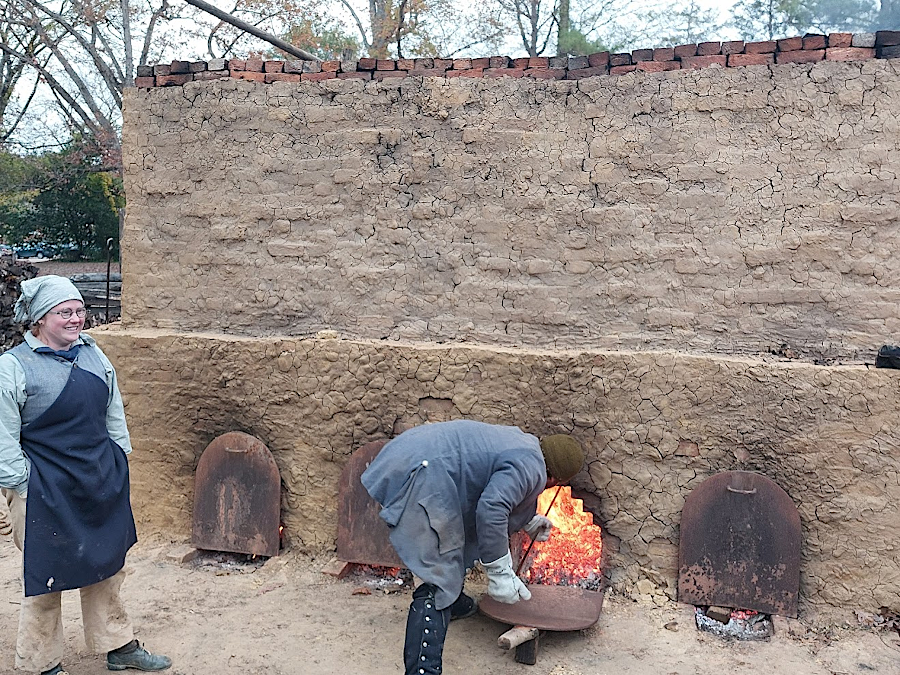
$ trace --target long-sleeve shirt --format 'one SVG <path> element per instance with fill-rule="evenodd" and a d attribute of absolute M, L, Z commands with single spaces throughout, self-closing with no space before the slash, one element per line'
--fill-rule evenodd
<path fill-rule="evenodd" d="M 30 463 L 22 449 L 20 442 L 22 408 L 27 400 L 25 374 L 18 360 L 11 354 L 5 353 L 0 356 L 0 487 L 14 489 L 24 496 L 27 491 Z M 115 370 L 111 363 L 89 335 L 82 333 L 74 344 L 81 344 L 95 351 L 104 367 L 105 382 L 109 391 L 106 424 L 110 438 L 120 446 L 127 455 L 132 449 L 125 418 L 123 401 L 118 387 Z M 25 341 L 33 350 L 47 346 L 29 331 L 25 335 Z"/>

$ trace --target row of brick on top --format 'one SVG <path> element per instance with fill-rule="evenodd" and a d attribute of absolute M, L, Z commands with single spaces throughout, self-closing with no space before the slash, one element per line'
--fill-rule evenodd
<path fill-rule="evenodd" d="M 269 83 L 279 81 L 313 81 L 336 78 L 383 79 L 394 77 L 437 76 L 448 77 L 532 77 L 546 79 L 577 79 L 597 75 L 615 75 L 635 71 L 657 72 L 713 66 L 730 67 L 792 63 L 806 63 L 824 60 L 846 61 L 876 58 L 900 58 L 900 30 L 864 34 L 836 33 L 746 43 L 742 41 L 707 42 L 652 49 L 638 49 L 628 53 L 601 52 L 585 56 L 573 56 L 509 58 L 504 56 L 452 59 L 431 58 L 397 59 L 362 58 L 357 61 L 293 61 L 250 59 L 216 59 L 206 62 L 174 61 L 170 64 L 138 67 L 135 85 L 143 88 L 182 85 L 193 80 L 210 80 L 228 77 Z"/>

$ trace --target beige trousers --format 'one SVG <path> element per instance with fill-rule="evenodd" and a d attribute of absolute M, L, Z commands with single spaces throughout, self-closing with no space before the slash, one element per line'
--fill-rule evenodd
<path fill-rule="evenodd" d="M 37 596 L 25 597 L 23 592 L 17 639 L 15 664 L 16 668 L 37 673 L 48 670 L 61 662 L 63 656 L 64 640 L 62 621 L 61 592 L 49 593 Z M 95 653 L 104 653 L 125 645 L 133 639 L 133 628 L 120 597 L 120 588 L 126 575 L 124 569 L 104 581 L 79 589 L 85 640 L 88 649 Z M 15 490 L 1 489 L 8 504 L 12 522 L 14 544 L 23 551 L 25 524 L 26 502 Z"/>

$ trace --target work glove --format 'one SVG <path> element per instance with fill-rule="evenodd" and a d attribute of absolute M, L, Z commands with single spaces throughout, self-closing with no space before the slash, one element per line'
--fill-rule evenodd
<path fill-rule="evenodd" d="M 511 554 L 507 552 L 504 556 L 492 562 L 481 562 L 488 577 L 488 585 L 487 592 L 489 596 L 499 602 L 512 605 L 520 600 L 527 600 L 531 599 L 531 593 L 526 586 L 513 571 Z"/>
<path fill-rule="evenodd" d="M 549 518 L 538 514 L 533 517 L 523 529 L 529 536 L 533 540 L 539 542 L 544 542 L 549 539 L 553 525 Z"/>

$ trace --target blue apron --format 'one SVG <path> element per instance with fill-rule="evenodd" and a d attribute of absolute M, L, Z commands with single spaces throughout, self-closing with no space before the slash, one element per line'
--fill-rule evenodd
<path fill-rule="evenodd" d="M 79 367 L 76 362 L 61 393 L 51 406 L 21 430 L 21 446 L 32 463 L 28 487 L 24 552 L 25 596 L 31 596 L 85 587 L 107 579 L 122 569 L 127 551 L 137 540 L 130 503 L 129 472 L 126 454 L 109 436 L 106 424 L 109 389 L 99 377 Z"/>

